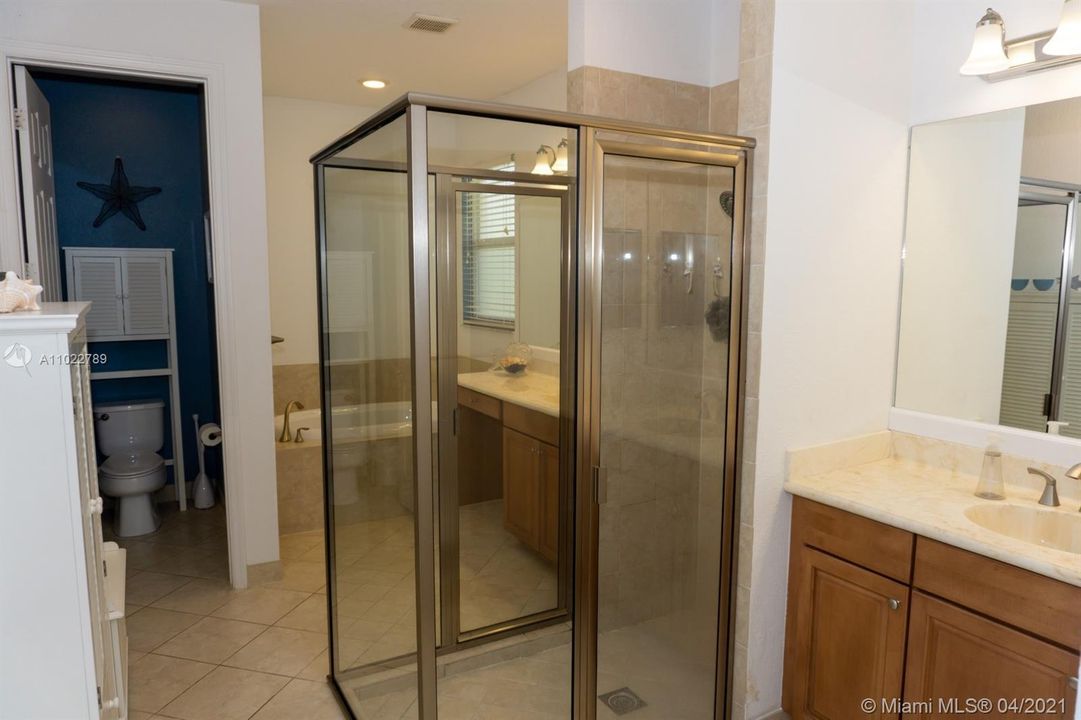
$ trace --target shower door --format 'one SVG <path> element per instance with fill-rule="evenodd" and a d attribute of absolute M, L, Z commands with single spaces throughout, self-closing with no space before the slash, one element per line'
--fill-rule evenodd
<path fill-rule="evenodd" d="M 597 625 L 587 629 L 578 615 L 582 643 L 596 642 L 579 660 L 596 666 L 578 700 L 602 718 L 643 707 L 669 720 L 710 720 L 724 715 L 729 637 L 735 487 L 744 169 L 742 153 L 707 151 L 710 146 L 664 147 L 641 145 L 598 132 L 586 171 L 594 186 L 586 222 L 592 225 L 592 397 L 590 459 L 595 482 L 588 516 L 596 554 L 583 556 L 578 583 L 591 588 L 591 603 L 578 605 Z"/>

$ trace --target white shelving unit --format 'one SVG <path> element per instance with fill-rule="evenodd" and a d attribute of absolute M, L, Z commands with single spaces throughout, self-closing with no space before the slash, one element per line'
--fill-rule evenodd
<path fill-rule="evenodd" d="M 184 468 L 172 255 L 172 249 L 97 248 L 65 247 L 68 299 L 72 301 L 88 301 L 92 304 L 86 320 L 87 341 L 94 342 L 148 341 L 158 340 L 166 343 L 166 366 L 131 370 L 90 372 L 91 381 L 155 377 L 169 377 L 173 458 L 165 462 L 173 466 L 180 511 L 187 510 L 186 487 Z"/>

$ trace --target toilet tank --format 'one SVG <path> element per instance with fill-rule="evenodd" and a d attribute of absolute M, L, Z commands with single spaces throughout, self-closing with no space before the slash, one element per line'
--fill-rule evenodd
<path fill-rule="evenodd" d="M 164 440 L 164 401 L 134 401 L 107 404 L 94 406 L 95 432 L 98 449 L 106 456 L 127 452 L 140 451 L 155 452 L 162 448 Z"/>

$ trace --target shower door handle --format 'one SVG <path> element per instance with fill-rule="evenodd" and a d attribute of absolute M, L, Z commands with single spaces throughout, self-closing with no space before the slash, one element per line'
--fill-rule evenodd
<path fill-rule="evenodd" d="M 599 466 L 593 466 L 592 468 L 594 499 L 597 504 L 601 505 L 607 502 L 607 469 Z"/>

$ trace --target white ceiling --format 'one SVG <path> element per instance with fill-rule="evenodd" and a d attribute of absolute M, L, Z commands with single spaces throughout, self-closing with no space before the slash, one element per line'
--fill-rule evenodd
<path fill-rule="evenodd" d="M 483 99 L 492 99 L 567 64 L 567 0 L 247 0 L 261 6 L 263 94 L 379 107 L 409 90 Z M 404 25 L 414 12 L 457 18 L 460 22 L 442 35 L 406 29 Z M 373 91 L 360 86 L 359 79 L 376 78 L 387 81 L 387 89 Z"/>

